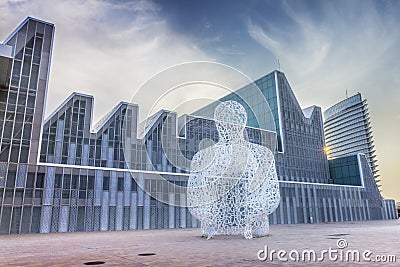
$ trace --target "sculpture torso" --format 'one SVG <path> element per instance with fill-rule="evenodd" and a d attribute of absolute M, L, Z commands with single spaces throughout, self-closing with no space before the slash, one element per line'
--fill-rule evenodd
<path fill-rule="evenodd" d="M 209 237 L 215 234 L 239 234 L 244 233 L 246 238 L 251 238 L 253 233 L 259 235 L 264 235 L 268 233 L 268 214 L 272 213 L 279 204 L 280 195 L 273 154 L 268 148 L 246 141 L 243 136 L 244 124 L 239 116 L 240 124 L 224 123 L 218 122 L 217 127 L 220 135 L 219 142 L 212 146 L 200 151 L 194 156 L 191 166 L 191 173 L 188 183 L 188 203 L 191 213 L 202 222 L 203 233 Z M 228 105 L 228 110 L 223 106 L 222 114 L 231 112 Z M 231 105 L 233 101 L 222 103 Z M 241 105 L 234 101 L 233 105 Z M 243 107 L 237 108 L 243 112 Z"/>

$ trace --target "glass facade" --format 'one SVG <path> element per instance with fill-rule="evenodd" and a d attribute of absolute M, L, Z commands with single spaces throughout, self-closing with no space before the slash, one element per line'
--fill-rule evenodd
<path fill-rule="evenodd" d="M 5 162 L 36 163 L 39 148 L 39 144 L 44 103 L 47 86 L 48 74 L 50 63 L 54 29 L 54 25 L 49 23 L 30 18 L 28 18 L 5 40 L 4 44 L 12 48 L 12 68 L 9 86 L 0 88 L 0 130 L 1 134 L 0 153 L 0 160 Z"/>
<path fill-rule="evenodd" d="M 178 117 L 176 113 L 162 110 L 141 123 L 137 122 L 139 105 L 121 102 L 93 127 L 92 122 L 93 97 L 74 92 L 42 123 L 43 110 L 54 25 L 29 18 L 5 41 L 14 47 L 12 71 L 7 88 L 1 87 L 1 120 L 2 130 L 0 168 L 0 234 L 124 230 L 170 228 L 199 227 L 199 222 L 187 211 L 185 188 L 190 168 L 190 161 L 196 152 L 219 140 L 214 120 L 199 115 L 212 111 L 209 106 L 194 114 L 189 114 Z M 258 114 L 249 115 L 246 137 L 249 141 L 269 147 L 275 154 L 281 190 L 281 204 L 270 217 L 270 223 L 302 223 L 396 218 L 394 201 L 382 199 L 365 156 L 357 155 L 357 162 L 345 158 L 341 161 L 332 161 L 330 165 L 323 151 L 324 141 L 321 108 L 314 106 L 302 111 L 282 71 L 275 71 L 257 80 L 258 88 L 267 100 L 272 112 L 266 111 L 254 96 L 254 86 L 242 87 L 239 95 L 246 95 L 247 110 Z M 39 158 L 35 144 L 41 138 L 41 146 Z M 235 99 L 235 94 L 225 96 L 222 100 Z M 360 171 L 355 175 L 350 169 L 357 166 Z M 364 182 L 360 185 L 355 183 L 356 176 Z M 345 177 L 345 169 L 352 173 Z"/>
<path fill-rule="evenodd" d="M 278 102 L 275 73 L 273 72 L 255 81 L 255 82 L 243 87 L 232 93 L 221 98 L 219 101 L 223 102 L 225 101 L 232 100 L 241 104 L 245 109 L 248 115 L 247 122 L 247 126 L 267 130 L 273 131 L 277 133 L 277 143 L 278 151 L 283 151 L 278 108 Z M 215 109 L 219 102 L 215 102 L 195 112 L 194 115 L 213 119 Z M 264 106 L 264 101 L 268 102 L 268 107 Z"/>
<path fill-rule="evenodd" d="M 236 92 L 228 95 L 220 99 L 220 101 L 234 100 L 242 104 L 249 115 L 247 125 L 252 127 L 275 131 L 277 136 L 277 150 L 275 154 L 276 158 L 277 173 L 280 180 L 310 182 L 328 182 L 329 176 L 329 172 L 325 154 L 323 150 L 325 144 L 322 126 L 322 116 L 321 109 L 315 106 L 308 108 L 308 113 L 302 110 L 283 72 L 274 71 L 251 84 L 240 89 Z M 193 114 L 205 117 L 212 117 L 214 109 L 218 103 L 215 103 L 205 107 Z M 265 100 L 267 101 L 270 109 L 261 109 Z M 260 97 L 254 90 L 260 90 L 264 98 Z M 255 110 L 257 114 L 256 118 L 254 114 Z"/>
<path fill-rule="evenodd" d="M 358 155 L 352 155 L 350 156 L 342 157 L 330 160 L 329 163 L 330 176 L 334 184 L 348 185 L 361 186 L 362 184 L 361 177 L 359 169 Z"/>

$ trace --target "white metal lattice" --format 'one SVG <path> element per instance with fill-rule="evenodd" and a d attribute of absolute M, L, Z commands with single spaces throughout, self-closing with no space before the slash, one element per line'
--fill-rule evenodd
<path fill-rule="evenodd" d="M 215 110 L 214 116 L 220 140 L 214 145 L 199 151 L 193 158 L 191 165 L 191 172 L 188 182 L 188 204 L 190 212 L 201 221 L 202 234 L 210 239 L 213 235 L 236 235 L 243 234 L 248 240 L 254 236 L 266 236 L 269 231 L 268 215 L 276 209 L 280 201 L 279 185 L 276 172 L 274 156 L 269 148 L 245 141 L 244 134 L 247 117 L 244 107 L 235 101 L 227 101 L 219 104 Z"/>

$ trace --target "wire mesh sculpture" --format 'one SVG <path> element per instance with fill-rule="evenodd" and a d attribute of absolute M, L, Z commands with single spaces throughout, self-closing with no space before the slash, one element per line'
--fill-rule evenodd
<path fill-rule="evenodd" d="M 269 225 L 268 216 L 278 207 L 280 200 L 279 185 L 276 173 L 274 155 L 267 147 L 248 142 L 244 138 L 247 115 L 243 106 L 234 101 L 226 101 L 217 106 L 214 113 L 214 117 L 220 140 L 214 145 L 199 151 L 192 159 L 190 176 L 188 182 L 187 201 L 191 214 L 200 220 L 203 236 L 210 238 L 215 235 L 238 235 L 243 234 L 246 239 L 250 239 L 254 236 L 266 236 L 269 232 Z"/>

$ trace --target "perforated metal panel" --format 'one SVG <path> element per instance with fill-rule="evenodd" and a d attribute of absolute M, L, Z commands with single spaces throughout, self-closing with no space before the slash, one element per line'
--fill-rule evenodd
<path fill-rule="evenodd" d="M 96 206 L 100 206 L 101 204 L 102 185 L 103 183 L 103 171 L 101 170 L 96 170 L 95 177 L 95 190 L 94 205 Z"/>
<path fill-rule="evenodd" d="M 71 206 L 70 209 L 68 231 L 71 232 L 75 232 L 77 228 L 77 206 L 75 205 L 73 206 Z"/>
<path fill-rule="evenodd" d="M 109 205 L 112 206 L 116 206 L 117 198 L 117 183 L 118 179 L 117 178 L 117 174 L 115 171 L 111 171 L 110 183 L 109 198 Z"/>
<path fill-rule="evenodd" d="M 137 194 L 136 192 L 132 192 L 131 195 L 131 199 L 130 216 L 130 229 L 138 229 L 137 220 L 138 222 L 137 213 L 137 208 L 138 210 L 137 201 Z"/>
<path fill-rule="evenodd" d="M 60 219 L 59 228 L 59 232 L 67 232 L 68 230 L 69 211 L 69 207 L 67 206 L 62 206 L 61 209 Z"/>
<path fill-rule="evenodd" d="M 175 228 L 180 228 L 181 222 L 180 213 L 181 215 L 180 207 L 174 207 L 175 213 Z"/>
<path fill-rule="evenodd" d="M 61 189 L 55 189 L 54 192 L 53 205 L 55 206 L 59 206 L 61 202 L 60 203 L 61 199 Z"/>
<path fill-rule="evenodd" d="M 80 206 L 78 207 L 77 218 L 77 226 L 76 230 L 79 231 L 84 231 L 85 229 L 85 208 L 84 206 Z"/>
<path fill-rule="evenodd" d="M 51 205 L 52 203 L 54 187 L 55 169 L 54 167 L 48 167 L 47 170 L 45 177 L 46 177 L 44 193 L 43 201 L 43 205 Z"/>
<path fill-rule="evenodd" d="M 163 208 L 163 228 L 169 228 L 169 207 L 168 205 L 164 205 Z"/>
<path fill-rule="evenodd" d="M 92 207 L 91 205 L 86 207 L 86 211 L 85 226 L 85 231 L 93 231 L 93 205 Z"/>
<path fill-rule="evenodd" d="M 131 191 L 131 183 L 132 178 L 130 173 L 129 172 L 125 172 L 124 177 L 124 187 L 123 191 L 124 197 L 124 206 L 128 206 L 130 205 Z"/>
<path fill-rule="evenodd" d="M 51 226 L 50 232 L 55 233 L 53 232 L 58 232 L 59 219 L 60 207 L 58 206 L 54 206 L 53 209 L 52 213 Z"/>
<path fill-rule="evenodd" d="M 85 231 L 93 231 L 93 204 L 94 192 L 92 191 L 88 191 L 87 193 L 86 206 L 86 210 L 85 227 Z"/>
<path fill-rule="evenodd" d="M 130 225 L 130 220 L 129 222 L 130 214 L 130 207 L 128 206 L 129 207 L 124 207 L 123 210 L 123 230 L 128 230 Z"/>
<path fill-rule="evenodd" d="M 109 221 L 108 223 L 109 215 L 109 205 L 108 207 L 109 200 L 109 196 L 108 192 L 104 192 L 102 193 L 102 197 L 101 216 L 101 228 L 99 228 L 103 231 L 107 231 L 108 229 Z"/>
<path fill-rule="evenodd" d="M 100 221 L 101 211 L 101 207 L 99 206 L 95 206 L 94 209 L 94 213 L 93 220 L 94 218 L 93 230 L 95 231 L 99 231 L 100 229 Z"/>
<path fill-rule="evenodd" d="M 49 233 L 50 231 L 51 218 L 52 208 L 51 206 L 43 206 L 42 210 L 40 228 L 40 233 Z"/>
<path fill-rule="evenodd" d="M 157 224 L 156 225 L 157 218 L 156 209 L 157 211 L 156 207 L 152 206 L 150 208 L 150 229 L 155 229 Z"/>
<path fill-rule="evenodd" d="M 0 187 L 5 187 L 5 180 L 7 173 L 7 165 L 8 167 L 7 163 L 1 162 L 0 163 Z"/>
<path fill-rule="evenodd" d="M 124 211 L 123 206 L 123 192 L 118 192 L 117 197 L 117 204 L 116 213 L 115 226 L 115 230 L 122 230 L 123 228 L 123 215 Z"/>
<path fill-rule="evenodd" d="M 22 164 L 18 165 L 18 170 L 17 174 L 16 187 L 19 188 L 23 188 L 25 187 L 25 183 L 27 174 L 27 165 L 25 164 Z"/>
<path fill-rule="evenodd" d="M 159 228 L 163 228 L 163 208 L 161 204 L 162 203 L 157 203 L 156 214 L 157 212 L 157 221 L 156 228 L 161 229 Z"/>
<path fill-rule="evenodd" d="M 17 234 L 20 232 L 21 218 L 21 207 L 14 207 L 13 210 L 12 215 L 12 219 L 10 231 L 11 234 Z"/>

